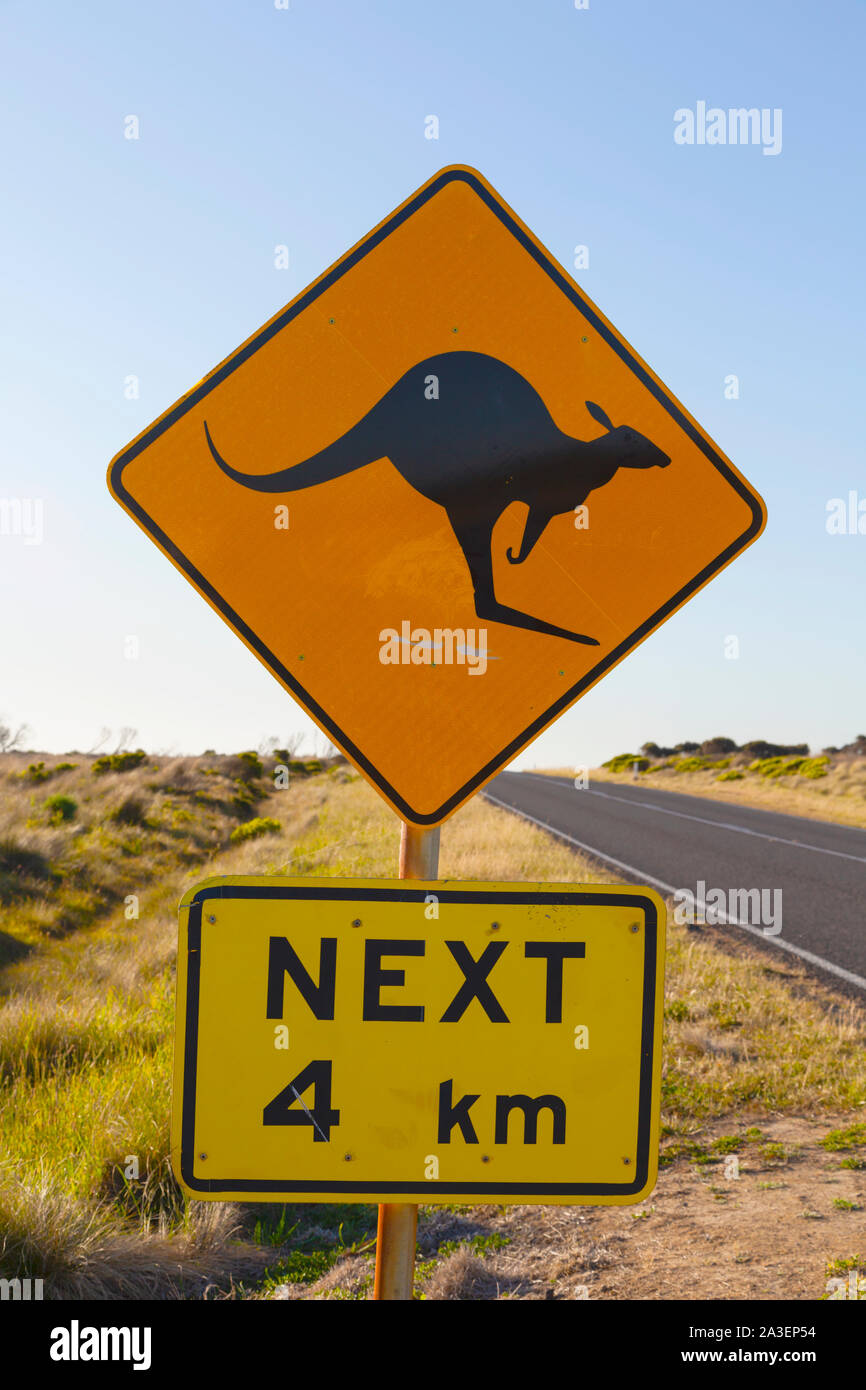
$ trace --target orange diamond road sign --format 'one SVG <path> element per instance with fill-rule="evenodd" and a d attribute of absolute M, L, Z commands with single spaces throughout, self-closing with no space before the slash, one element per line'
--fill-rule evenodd
<path fill-rule="evenodd" d="M 443 820 L 761 533 L 766 511 L 756 492 L 483 178 L 472 169 L 451 166 L 436 175 L 118 455 L 108 471 L 112 494 L 403 818 L 420 826 Z"/>

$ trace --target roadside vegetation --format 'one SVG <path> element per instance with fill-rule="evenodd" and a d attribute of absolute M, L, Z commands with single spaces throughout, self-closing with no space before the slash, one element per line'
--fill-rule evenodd
<path fill-rule="evenodd" d="M 6 754 L 0 761 L 0 907 L 0 1277 L 43 1278 L 49 1298 L 366 1298 L 371 1293 L 376 1215 L 373 1207 L 185 1203 L 167 1164 L 178 899 L 195 880 L 214 874 L 277 873 L 350 877 L 396 877 L 399 822 L 343 761 L 281 760 L 276 754 L 151 758 L 96 769 L 100 759 Z M 794 963 L 773 961 L 724 929 L 689 930 L 669 920 L 664 1052 L 662 1174 L 708 1180 L 732 1153 L 758 1166 L 766 1182 L 804 1162 L 796 1143 L 776 1134 L 780 1123 L 817 1125 L 813 1147 L 835 1182 L 827 1217 L 833 1240 L 819 1262 L 850 1260 L 866 1243 L 862 1235 L 866 1101 L 866 1012 L 854 1002 L 835 995 Z M 644 1227 L 627 1209 L 448 1207 L 421 1209 L 416 1272 L 418 1298 L 577 1297 L 575 1281 L 603 1268 L 582 1223 L 606 1220 Z M 455 879 L 597 882 L 613 878 L 526 822 L 476 797 L 442 829 L 440 874 Z M 277 768 L 291 764 L 287 786 Z"/>
<path fill-rule="evenodd" d="M 830 747 L 813 756 L 807 745 L 783 746 L 759 740 L 739 746 L 729 738 L 717 737 L 700 744 L 684 743 L 670 749 L 646 742 L 638 751 L 618 754 L 590 774 L 594 781 L 624 781 L 771 810 L 866 828 L 866 736 L 861 735 L 843 748 Z M 568 769 L 555 769 L 554 775 L 576 775 Z"/>

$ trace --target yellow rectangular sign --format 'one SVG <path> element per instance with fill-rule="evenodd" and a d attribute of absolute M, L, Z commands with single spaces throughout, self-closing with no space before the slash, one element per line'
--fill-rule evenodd
<path fill-rule="evenodd" d="M 657 1168 L 665 909 L 657 894 L 643 887 L 340 880 L 243 877 L 210 879 L 187 892 L 181 903 L 172 1146 L 172 1166 L 187 1192 L 198 1199 L 282 1201 L 628 1203 L 642 1200 L 655 1185 Z"/>

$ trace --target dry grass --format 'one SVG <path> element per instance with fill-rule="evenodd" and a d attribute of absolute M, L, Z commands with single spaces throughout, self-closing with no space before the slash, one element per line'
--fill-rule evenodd
<path fill-rule="evenodd" d="M 122 893 L 85 927 L 40 936 L 27 955 L 0 971 L 0 1132 L 3 1146 L 0 1185 L 0 1273 L 47 1278 L 50 1297 L 200 1297 L 209 1283 L 223 1296 L 255 1296 L 266 1263 L 272 1270 L 263 1288 L 271 1297 L 358 1298 L 369 1294 L 369 1230 L 358 1225 L 357 1246 L 347 1246 L 346 1223 L 368 1221 L 367 1209 L 306 1207 L 301 1229 L 254 1206 L 233 1208 L 184 1202 L 167 1164 L 176 902 L 194 880 L 211 874 L 284 873 L 376 878 L 397 876 L 398 822 L 365 783 L 343 768 L 271 791 L 265 778 L 242 816 L 269 815 L 281 822 L 280 833 L 232 846 L 227 836 L 239 820 L 231 799 L 236 763 L 178 759 L 159 772 L 116 774 L 148 802 L 147 819 L 154 822 L 135 867 L 141 906 L 138 919 L 125 919 Z M 861 1115 L 866 1099 L 866 1020 L 860 1007 L 836 997 L 797 966 L 771 962 L 749 943 L 721 930 L 694 932 L 672 925 L 669 936 L 664 1081 L 666 1147 L 680 1143 L 695 1127 L 721 1117 L 778 1113 Z M 543 1297 L 550 1267 L 566 1257 L 564 1217 L 524 1207 L 521 1265 L 511 1269 L 507 1250 L 470 1247 L 458 1260 L 463 1232 L 500 1230 L 471 1212 L 425 1216 L 432 1265 L 418 1289 L 431 1298 Z M 440 875 L 457 879 L 592 882 L 603 876 L 544 832 L 477 798 L 443 828 Z M 76 786 L 88 795 L 87 864 L 103 849 L 102 873 L 109 881 L 118 864 L 116 840 L 100 824 L 101 809 L 133 794 L 108 778 Z M 34 842 L 52 863 L 73 853 L 67 827 L 32 827 Z M 138 1159 L 140 1179 L 123 1175 L 130 1156 Z M 301 1274 L 281 1275 L 293 1258 Z M 177 809 L 189 814 L 170 825 Z"/>
<path fill-rule="evenodd" d="M 474 1255 L 468 1248 L 464 1247 L 445 1257 L 426 1284 L 424 1291 L 427 1299 L 437 1301 L 490 1301 L 500 1298 L 503 1291 L 502 1284 L 483 1259 Z"/>
<path fill-rule="evenodd" d="M 854 1111 L 866 1104 L 866 1011 L 859 1002 L 837 995 L 795 963 L 773 961 L 732 929 L 689 930 L 669 921 L 665 1001 L 665 1039 L 662 1088 L 663 1118 L 673 1129 L 686 1129 L 691 1122 L 725 1114 L 746 1112 L 819 1114 L 823 1111 Z"/>
<path fill-rule="evenodd" d="M 241 1229 L 236 1210 L 232 1206 L 197 1204 L 185 1230 L 170 1236 L 164 1231 L 122 1226 L 108 1208 L 68 1198 L 55 1175 L 43 1174 L 39 1182 L 28 1186 L 7 1178 L 0 1189 L 0 1269 L 25 1272 L 24 1277 L 44 1279 L 51 1300 L 130 1300 L 202 1297 L 212 1284 L 213 1267 L 216 1259 L 222 1279 L 239 1280 L 262 1275 L 266 1262 L 263 1250 L 236 1239 Z"/>
<path fill-rule="evenodd" d="M 3 914 L 0 963 L 21 957 L 48 939 L 59 939 L 80 928 L 109 920 L 131 895 L 142 896 L 183 865 L 203 864 L 224 843 L 237 823 L 252 815 L 262 788 L 244 780 L 230 759 L 174 760 L 163 767 L 149 758 L 131 770 L 98 775 L 93 757 L 28 759 L 25 755 L 10 755 L 0 760 L 0 904 Z M 71 799 L 72 817 L 58 824 L 48 802 L 58 794 Z M 57 771 L 66 760 L 76 765 L 67 771 Z M 37 781 L 27 774 L 28 766 L 37 770 Z"/>
<path fill-rule="evenodd" d="M 158 1284 L 169 1295 L 265 1268 L 261 1250 L 237 1260 L 220 1207 L 185 1203 L 167 1162 L 177 902 L 190 881 L 212 863 L 222 872 L 262 872 L 265 846 L 230 847 L 231 829 L 254 813 L 263 797 L 278 801 L 269 780 L 244 781 L 249 769 L 238 759 L 175 759 L 162 769 L 149 763 L 130 772 L 93 776 L 91 761 L 38 785 L 38 796 L 62 778 L 82 813 L 61 830 L 39 824 L 32 785 L 18 776 L 27 758 L 5 766 L 7 840 L 41 855 L 57 877 L 44 883 L 16 874 L 3 917 L 4 940 L 25 950 L 7 950 L 0 986 L 0 1273 L 42 1275 L 35 1251 L 44 1249 L 51 1297 L 124 1297 L 150 1297 Z M 71 880 L 84 881 L 97 860 L 99 874 L 112 888 L 84 927 L 60 929 L 57 916 L 68 908 Z M 284 855 L 311 827 L 326 792 L 298 779 L 289 795 L 296 822 L 281 840 Z M 140 839 L 129 870 L 123 837 L 129 833 L 129 820 L 115 821 L 116 809 L 125 805 Z M 20 816 L 38 822 L 17 830 L 12 812 L 17 801 Z M 127 917 L 127 891 L 137 896 L 137 916 Z M 139 1180 L 124 1177 L 132 1157 L 139 1165 Z M 33 930 L 40 920 L 51 922 L 47 930 Z M 82 1264 L 72 1257 L 80 1244 Z M 218 862 L 212 855 L 228 845 Z"/>

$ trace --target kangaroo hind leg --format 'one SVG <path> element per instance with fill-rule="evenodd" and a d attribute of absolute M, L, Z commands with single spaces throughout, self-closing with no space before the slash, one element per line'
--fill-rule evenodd
<path fill-rule="evenodd" d="M 473 583 L 476 615 L 481 619 L 497 622 L 588 645 L 599 645 L 596 638 L 559 627 L 534 616 L 500 603 L 496 598 L 494 589 L 492 555 L 492 540 L 493 522 L 477 522 L 467 523 L 449 513 L 449 518 L 468 565 Z"/>

